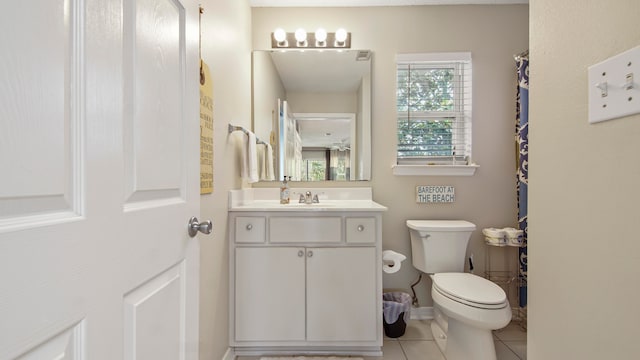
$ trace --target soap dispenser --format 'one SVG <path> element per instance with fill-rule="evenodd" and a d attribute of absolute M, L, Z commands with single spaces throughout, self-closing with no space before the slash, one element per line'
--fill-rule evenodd
<path fill-rule="evenodd" d="M 290 200 L 290 191 L 288 182 L 286 176 L 284 176 L 283 181 L 280 188 L 280 203 L 283 204 L 289 204 Z"/>

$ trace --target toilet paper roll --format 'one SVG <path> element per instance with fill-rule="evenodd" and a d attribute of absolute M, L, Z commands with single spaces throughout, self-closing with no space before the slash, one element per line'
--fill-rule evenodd
<path fill-rule="evenodd" d="M 383 267 L 383 271 L 389 274 L 394 273 L 400 270 L 401 266 L 401 262 L 405 260 L 406 256 L 400 253 L 390 250 L 386 250 L 382 252 Z"/>

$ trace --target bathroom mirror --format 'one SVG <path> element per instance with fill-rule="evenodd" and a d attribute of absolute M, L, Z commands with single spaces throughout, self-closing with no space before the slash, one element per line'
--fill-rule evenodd
<path fill-rule="evenodd" d="M 310 50 L 264 50 L 253 52 L 252 67 L 252 79 L 253 131 L 258 138 L 270 143 L 273 147 L 275 180 L 282 180 L 282 176 L 291 176 L 293 181 L 342 181 L 371 180 L 371 52 L 367 50 L 318 51 Z"/>

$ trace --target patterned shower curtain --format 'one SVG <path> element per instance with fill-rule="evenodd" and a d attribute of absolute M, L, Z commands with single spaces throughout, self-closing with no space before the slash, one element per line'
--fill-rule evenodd
<path fill-rule="evenodd" d="M 527 304 L 527 252 L 528 230 L 527 206 L 528 184 L 528 118 L 529 84 L 529 64 L 528 51 L 515 57 L 517 69 L 518 83 L 517 91 L 516 116 L 516 128 L 517 156 L 517 182 L 518 216 L 519 228 L 524 232 L 524 246 L 519 249 L 519 304 L 523 309 Z"/>

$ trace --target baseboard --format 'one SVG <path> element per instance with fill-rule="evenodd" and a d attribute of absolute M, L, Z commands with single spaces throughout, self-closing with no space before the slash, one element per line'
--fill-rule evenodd
<path fill-rule="evenodd" d="M 413 320 L 429 320 L 434 318 L 434 314 L 433 307 L 412 307 L 410 313 L 410 318 Z"/>
<path fill-rule="evenodd" d="M 234 360 L 236 357 L 234 350 L 232 348 L 228 348 L 223 357 L 221 360 Z"/>

